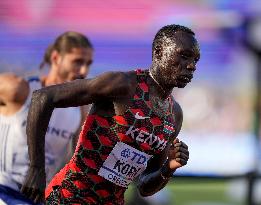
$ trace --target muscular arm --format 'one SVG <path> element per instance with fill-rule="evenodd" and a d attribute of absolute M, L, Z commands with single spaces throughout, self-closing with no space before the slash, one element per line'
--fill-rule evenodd
<path fill-rule="evenodd" d="M 96 101 L 109 99 L 120 98 L 126 95 L 130 86 L 127 79 L 126 74 L 117 72 L 117 73 L 110 72 L 93 79 L 83 79 L 53 86 L 49 86 L 36 91 L 33 93 L 32 100 L 27 120 L 27 129 L 26 129 L 28 138 L 29 154 L 31 165 L 38 168 L 44 168 L 45 166 L 44 148 L 45 140 L 45 135 L 52 112 L 56 108 L 61 108 L 86 105 Z"/>
<path fill-rule="evenodd" d="M 161 189 L 168 183 L 170 176 L 172 176 L 175 171 L 175 169 L 171 169 L 170 166 L 170 160 L 167 160 L 168 154 L 169 153 L 171 148 L 170 145 L 170 141 L 168 145 L 162 154 L 155 157 L 150 160 L 146 169 L 142 174 L 139 179 L 138 188 L 142 196 L 148 196 L 152 195 L 157 192 Z M 181 129 L 183 119 L 183 115 L 182 110 L 178 103 L 175 102 L 174 107 L 177 126 L 176 132 L 174 133 L 174 137 L 175 139 L 178 135 Z"/>
<path fill-rule="evenodd" d="M 19 110 L 25 102 L 29 93 L 29 86 L 27 82 L 22 78 L 15 75 L 11 73 L 2 73 L 4 74 L 0 74 L 0 107 L 1 109 L 0 114 L 6 115 L 10 115 L 13 114 Z"/>
<path fill-rule="evenodd" d="M 130 81 L 126 74 L 118 72 L 114 73 L 110 72 L 93 79 L 83 79 L 61 84 L 46 87 L 36 91 L 34 91 L 27 119 L 27 125 L 26 130 L 27 134 L 28 144 L 30 163 L 30 167 L 26 178 L 21 190 L 24 195 L 36 202 L 44 202 L 44 192 L 46 180 L 45 171 L 45 135 L 52 113 L 55 108 L 61 108 L 86 105 L 102 100 L 111 100 L 124 98 L 129 92 L 131 85 Z"/>

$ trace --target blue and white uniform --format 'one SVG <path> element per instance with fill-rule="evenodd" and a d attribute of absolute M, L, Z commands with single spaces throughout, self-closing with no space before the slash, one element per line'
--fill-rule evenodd
<path fill-rule="evenodd" d="M 42 88 L 41 82 L 38 77 L 32 77 L 28 79 L 30 87 L 30 92 L 26 101 L 19 111 L 13 115 L 7 116 L 0 115 L 0 183 L 4 188 L 6 187 L 19 192 L 19 184 L 22 185 L 28 170 L 29 162 L 26 132 L 26 123 L 28 111 L 31 101 L 32 91 Z M 72 107 L 74 108 L 60 108 L 54 110 L 47 130 L 45 144 L 45 153 L 47 184 L 49 182 L 59 169 L 64 161 L 63 155 L 64 156 L 68 155 L 70 142 L 75 133 L 79 129 L 81 118 L 81 113 L 79 108 Z M 0 189 L 0 200 L 3 199 L 0 203 L 5 199 L 1 194 L 4 191 Z"/>

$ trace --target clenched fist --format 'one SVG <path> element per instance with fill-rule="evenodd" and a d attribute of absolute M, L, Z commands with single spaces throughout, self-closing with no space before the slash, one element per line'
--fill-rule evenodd
<path fill-rule="evenodd" d="M 164 179 L 167 178 L 171 177 L 176 170 L 177 169 L 187 164 L 188 158 L 189 160 L 189 155 L 188 146 L 183 142 L 176 138 L 170 145 L 167 152 L 167 159 L 165 163 L 163 165 L 161 169 L 161 175 Z"/>

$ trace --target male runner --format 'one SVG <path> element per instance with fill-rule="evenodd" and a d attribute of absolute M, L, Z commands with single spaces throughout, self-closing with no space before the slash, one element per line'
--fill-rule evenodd
<path fill-rule="evenodd" d="M 153 40 L 153 53 L 152 64 L 149 70 L 141 70 L 126 72 L 107 72 L 93 79 L 78 80 L 68 83 L 47 87 L 34 92 L 28 118 L 27 130 L 29 147 L 29 155 L 31 162 L 27 178 L 22 188 L 22 192 L 36 202 L 43 200 L 45 184 L 44 137 L 52 113 L 55 108 L 77 106 L 93 103 L 92 108 L 84 124 L 74 155 L 70 161 L 53 179 L 45 191 L 46 204 L 113 204 L 119 205 L 124 204 L 124 193 L 130 182 L 140 175 L 138 186 L 141 195 L 146 196 L 152 195 L 165 186 L 175 171 L 187 163 L 189 156 L 188 146 L 177 138 L 182 124 L 182 110 L 178 103 L 172 98 L 171 93 L 174 87 L 183 88 L 190 82 L 196 69 L 196 64 L 200 57 L 199 45 L 193 32 L 187 27 L 176 25 L 169 25 L 160 29 Z"/>

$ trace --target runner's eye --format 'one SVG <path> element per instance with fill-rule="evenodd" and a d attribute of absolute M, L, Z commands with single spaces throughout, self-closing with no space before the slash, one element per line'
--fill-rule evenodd
<path fill-rule="evenodd" d="M 183 59 L 187 60 L 192 57 L 190 56 L 192 55 L 190 55 L 186 53 L 182 53 L 184 52 L 180 53 L 180 55 Z"/>
<path fill-rule="evenodd" d="M 181 57 L 187 59 L 190 57 L 184 54 L 181 54 Z"/>
<path fill-rule="evenodd" d="M 78 59 L 73 62 L 78 66 L 80 66 L 84 64 L 84 60 L 80 59 Z"/>

